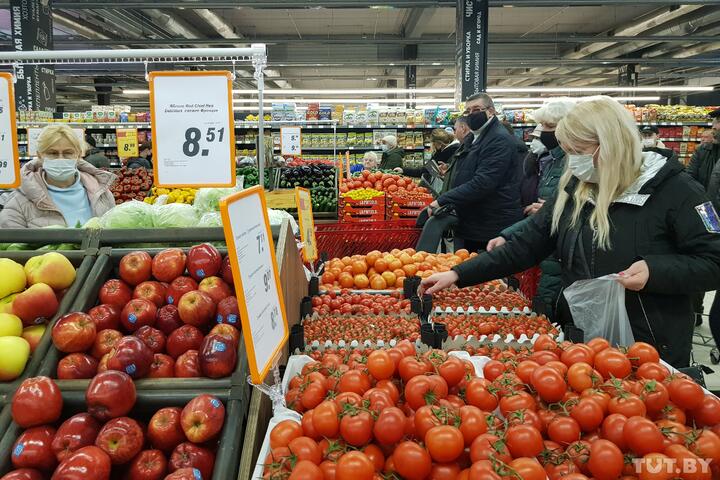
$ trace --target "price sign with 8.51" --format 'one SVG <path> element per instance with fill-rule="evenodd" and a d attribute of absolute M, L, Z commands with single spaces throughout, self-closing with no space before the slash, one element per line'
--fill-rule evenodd
<path fill-rule="evenodd" d="M 235 145 L 232 100 L 232 81 L 230 72 L 153 72 L 149 75 L 155 185 L 161 187 L 229 187 L 235 185 Z"/>
<path fill-rule="evenodd" d="M 11 74 L 7 73 L 0 73 L 0 188 L 17 188 L 20 184 L 20 171 L 17 141 L 15 110 L 13 79 Z"/>

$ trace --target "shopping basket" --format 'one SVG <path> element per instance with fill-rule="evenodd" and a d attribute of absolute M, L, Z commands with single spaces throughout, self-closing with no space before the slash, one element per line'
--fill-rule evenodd
<path fill-rule="evenodd" d="M 419 238 L 421 230 L 415 226 L 415 219 L 411 221 L 382 221 L 358 223 L 346 223 L 320 224 L 316 225 L 316 238 L 319 252 L 327 254 L 331 258 L 335 257 L 340 258 L 357 254 L 364 254 L 377 249 L 382 252 L 397 249 L 414 248 Z"/>

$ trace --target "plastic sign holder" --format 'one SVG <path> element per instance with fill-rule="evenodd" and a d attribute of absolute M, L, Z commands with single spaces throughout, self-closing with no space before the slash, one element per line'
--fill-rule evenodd
<path fill-rule="evenodd" d="M 262 384 L 270 370 L 277 367 L 277 360 L 289 338 L 289 331 L 270 224 L 268 217 L 264 189 L 258 185 L 231 195 L 220 200 L 220 210 L 241 318 L 243 335 L 246 346 L 251 380 L 253 384 Z"/>
<path fill-rule="evenodd" d="M 138 131 L 136 128 L 117 128 L 116 131 L 117 146 L 118 156 L 121 158 L 130 158 L 139 156 Z"/>
<path fill-rule="evenodd" d="M 0 73 L 0 108 L 0 188 L 15 188 L 19 187 L 21 183 L 17 136 L 15 106 L 13 80 L 12 74 L 8 73 Z"/>
<path fill-rule="evenodd" d="M 200 187 L 234 187 L 236 180 L 236 173 L 234 119 L 232 97 L 232 73 L 227 71 L 171 72 L 149 73 L 151 120 L 151 129 L 153 145 L 154 184 L 159 187 L 169 188 Z"/>
<path fill-rule="evenodd" d="M 307 189 L 296 186 L 295 191 L 300 231 L 301 240 L 303 244 L 303 257 L 305 261 L 310 264 L 314 274 L 314 263 L 318 257 L 318 252 L 313 220 L 311 192 Z"/>
<path fill-rule="evenodd" d="M 283 127 L 280 129 L 281 149 L 281 154 L 286 155 L 297 156 L 302 154 L 301 142 L 302 135 L 300 127 Z"/>

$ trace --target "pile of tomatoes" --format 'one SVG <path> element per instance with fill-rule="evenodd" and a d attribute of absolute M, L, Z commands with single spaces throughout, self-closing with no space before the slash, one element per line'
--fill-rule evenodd
<path fill-rule="evenodd" d="M 433 322 L 445 324 L 450 338 L 461 336 L 467 337 L 471 336 L 476 337 L 499 335 L 503 336 L 512 335 L 517 338 L 524 334 L 530 339 L 536 334 L 550 334 L 554 336 L 559 333 L 558 329 L 549 322 L 546 316 L 539 315 L 498 315 L 476 314 L 439 314 L 432 317 Z"/>
<path fill-rule="evenodd" d="M 350 179 L 345 179 L 341 180 L 339 188 L 341 194 L 352 190 L 364 188 L 373 188 L 382 192 L 388 192 L 402 194 L 406 192 L 415 192 L 427 194 L 428 190 L 423 187 L 418 186 L 411 178 L 400 175 L 364 170 L 361 174 Z"/>
<path fill-rule="evenodd" d="M 322 296 L 313 296 L 312 301 L 313 311 L 322 315 L 330 313 L 353 314 L 369 314 L 410 313 L 410 301 L 402 299 L 399 292 L 394 292 L 390 295 L 350 294 L 348 290 L 343 290 L 338 296 L 333 290 Z"/>
<path fill-rule="evenodd" d="M 286 404 L 303 414 L 301 423 L 289 419 L 276 425 L 269 435 L 271 451 L 262 461 L 265 479 L 342 480 L 404 479 L 409 480 L 615 480 L 646 480 L 653 479 L 712 480 L 720 476 L 720 401 L 683 374 L 673 374 L 660 363 L 656 348 L 644 343 L 635 343 L 624 352 L 610 347 L 606 341 L 597 338 L 587 344 L 557 343 L 548 335 L 541 335 L 530 350 L 509 350 L 486 364 L 481 372 L 476 372 L 472 363 L 435 349 L 420 355 L 410 342 L 400 342 L 391 349 L 323 352 L 290 381 Z"/>
<path fill-rule="evenodd" d="M 394 340 L 402 340 L 406 339 L 414 342 L 420 338 L 420 320 L 415 316 L 396 315 L 355 314 L 350 316 L 334 313 L 315 318 L 306 318 L 303 323 L 305 342 L 310 343 L 316 341 L 323 343 L 329 341 L 336 343 L 342 340 L 349 342 L 356 340 L 360 342 L 367 340 L 374 342 L 380 340 L 387 342 Z"/>
<path fill-rule="evenodd" d="M 502 283 L 494 285 L 487 284 L 478 286 L 468 287 L 460 289 L 456 288 L 444 290 L 433 295 L 433 305 L 436 307 L 456 309 L 461 308 L 465 309 L 472 307 L 478 310 L 481 308 L 488 310 L 494 308 L 498 310 L 504 307 L 510 310 L 516 309 L 522 310 L 529 306 L 529 301 L 521 294 L 512 290 L 508 290 L 506 285 Z"/>

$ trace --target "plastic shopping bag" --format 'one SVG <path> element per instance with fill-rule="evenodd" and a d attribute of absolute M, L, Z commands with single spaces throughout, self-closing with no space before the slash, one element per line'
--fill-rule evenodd
<path fill-rule="evenodd" d="M 577 281 L 564 291 L 575 325 L 584 332 L 584 342 L 600 337 L 607 339 L 613 346 L 628 346 L 634 343 L 634 339 L 625 305 L 625 287 L 617 282 L 618 274 L 612 274 L 594 279 Z"/>

